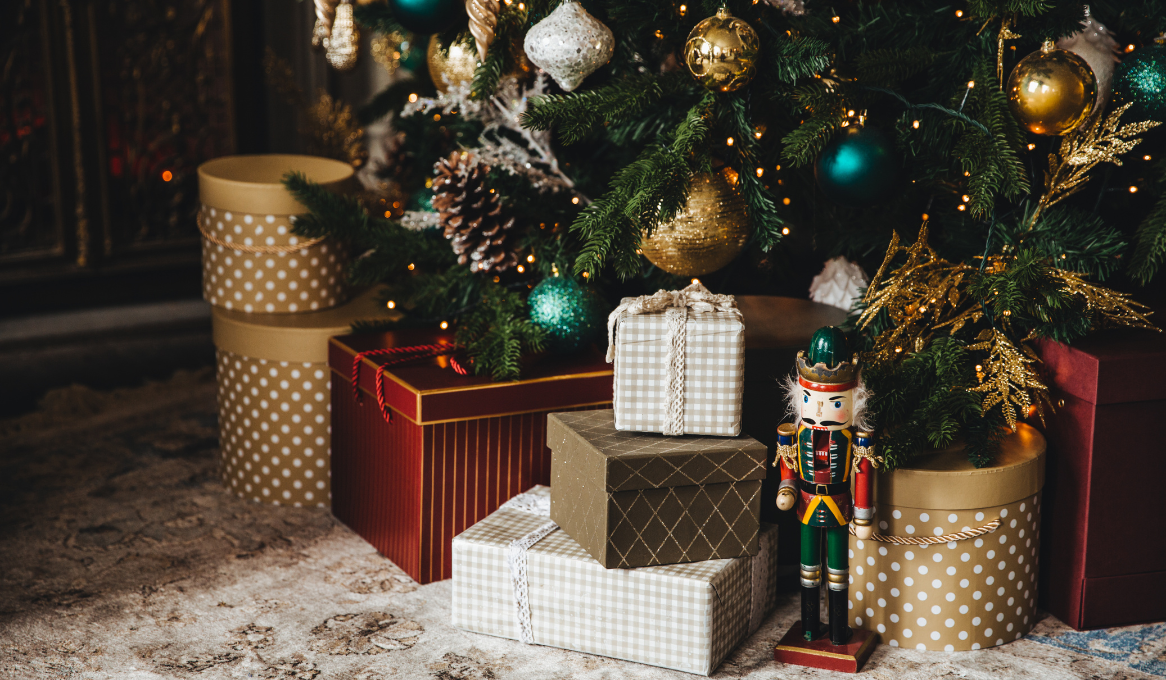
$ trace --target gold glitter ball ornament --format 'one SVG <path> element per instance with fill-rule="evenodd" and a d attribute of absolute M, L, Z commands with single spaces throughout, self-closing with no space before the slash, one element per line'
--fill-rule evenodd
<path fill-rule="evenodd" d="M 684 208 L 668 222 L 657 226 L 650 237 L 644 239 L 641 245 L 642 254 L 654 265 L 672 274 L 684 276 L 698 276 L 719 270 L 733 261 L 746 245 L 750 231 L 750 222 L 746 209 L 746 201 L 722 173 L 695 175 L 691 181 L 688 200 Z"/>
<path fill-rule="evenodd" d="M 448 54 L 443 54 L 436 34 L 430 40 L 427 51 L 427 61 L 431 78 L 438 91 L 444 93 L 456 88 L 462 84 L 471 82 L 478 62 L 475 50 L 466 42 L 458 41 L 449 46 Z"/>
<path fill-rule="evenodd" d="M 710 90 L 722 92 L 731 92 L 743 87 L 752 79 L 759 50 L 759 40 L 756 32 L 748 23 L 729 14 L 726 9 L 720 8 L 715 15 L 698 23 L 689 34 L 684 50 L 684 58 L 689 70 L 701 85 Z"/>
<path fill-rule="evenodd" d="M 1011 111 L 1026 129 L 1035 134 L 1048 135 L 1062 135 L 1074 129 L 1086 119 L 1093 109 L 1097 96 L 1097 81 L 1091 68 L 1084 59 L 1070 51 L 1055 48 L 1050 40 L 1040 50 L 1028 55 L 1017 64 L 1009 78 L 1007 94 Z"/>

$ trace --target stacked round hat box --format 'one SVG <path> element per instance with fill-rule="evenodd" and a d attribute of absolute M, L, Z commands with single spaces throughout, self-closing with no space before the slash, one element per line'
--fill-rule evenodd
<path fill-rule="evenodd" d="M 1043 435 L 1030 426 L 1018 423 L 1016 431 L 1004 438 L 1002 451 L 992 465 L 975 469 L 960 447 L 925 456 L 908 467 L 876 475 L 875 536 L 870 540 L 850 539 L 849 613 L 852 625 L 879 633 L 882 644 L 923 650 L 964 651 L 997 646 L 1020 638 L 1036 625 L 1036 610 L 1041 491 L 1043 486 L 1046 443 Z"/>
<path fill-rule="evenodd" d="M 345 280 L 346 252 L 330 239 L 304 239 L 291 233 L 296 216 L 308 212 L 284 187 L 281 180 L 288 172 L 297 172 L 333 191 L 343 191 L 353 180 L 352 166 L 324 158 L 290 155 L 225 156 L 199 166 L 200 208 L 198 224 L 202 237 L 204 298 L 213 306 L 213 336 L 216 347 L 220 442 L 220 473 L 228 490 L 246 499 L 286 505 L 330 506 L 330 383 L 327 365 L 327 338 L 347 332 L 353 320 L 376 316 L 378 308 L 371 293 L 348 302 Z"/>

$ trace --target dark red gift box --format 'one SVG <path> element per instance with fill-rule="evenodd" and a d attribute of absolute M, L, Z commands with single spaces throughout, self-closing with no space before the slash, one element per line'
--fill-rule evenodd
<path fill-rule="evenodd" d="M 1068 346 L 1047 340 L 1037 344 L 1056 410 L 1046 426 L 1049 454 L 1043 509 L 1041 576 L 1042 606 L 1073 628 L 1086 629 L 1166 620 L 1166 531 L 1162 527 L 1166 450 L 1163 444 L 1162 416 L 1166 409 L 1166 336 L 1151 331 L 1126 330 L 1102 332 Z"/>
<path fill-rule="evenodd" d="M 451 577 L 451 539 L 497 509 L 502 503 L 536 484 L 549 485 L 551 452 L 546 445 L 546 417 L 549 412 L 611 407 L 612 369 L 595 347 L 569 356 L 538 356 L 524 364 L 521 381 L 494 383 L 490 378 L 461 375 L 450 368 L 446 356 L 434 357 L 385 368 L 382 380 L 383 397 L 393 416 L 387 423 L 378 405 L 376 379 L 381 366 L 397 358 L 390 355 L 366 356 L 360 362 L 358 385 L 363 399 L 354 397 L 351 381 L 356 354 L 383 348 L 453 343 L 453 334 L 421 330 L 345 335 L 329 340 L 329 363 L 332 373 L 332 510 L 337 517 L 421 584 Z"/>

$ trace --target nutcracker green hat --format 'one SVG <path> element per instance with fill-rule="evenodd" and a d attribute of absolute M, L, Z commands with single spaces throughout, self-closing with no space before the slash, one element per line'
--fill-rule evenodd
<path fill-rule="evenodd" d="M 817 330 L 811 339 L 808 351 L 798 351 L 797 364 L 800 383 L 807 388 L 821 390 L 845 390 L 856 386 L 859 369 L 859 363 L 857 355 L 852 354 L 845 333 L 837 327 L 827 326 Z"/>

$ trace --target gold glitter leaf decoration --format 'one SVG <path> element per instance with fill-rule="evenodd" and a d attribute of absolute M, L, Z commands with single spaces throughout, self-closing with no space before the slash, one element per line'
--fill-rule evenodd
<path fill-rule="evenodd" d="M 989 357 L 983 364 L 986 378 L 977 386 L 967 389 L 985 394 L 981 409 L 985 413 L 999 405 L 1010 427 L 1015 430 L 1018 412 L 1021 417 L 1027 417 L 1031 406 L 1035 406 L 1043 425 L 1045 409 L 1052 409 L 1047 389 L 1031 366 L 1039 361 L 1031 350 L 1022 344 L 1020 348 L 1013 344 L 1004 333 L 996 329 L 986 329 L 977 336 L 978 343 L 967 346 L 969 350 L 988 351 Z"/>
<path fill-rule="evenodd" d="M 1128 103 L 1117 108 L 1107 117 L 1103 118 L 1100 111 L 1084 124 L 1064 136 L 1058 153 L 1049 155 L 1049 169 L 1046 175 L 1045 190 L 1029 222 L 1029 227 L 1035 224 L 1042 211 L 1081 190 L 1090 177 L 1089 173 L 1096 165 L 1105 162 L 1122 165 L 1120 156 L 1136 147 L 1142 140 L 1135 137 L 1159 125 L 1157 121 L 1148 121 L 1119 125 L 1120 118 L 1133 104 Z"/>

